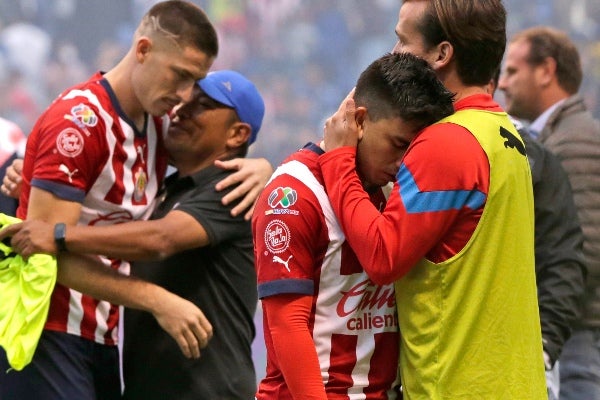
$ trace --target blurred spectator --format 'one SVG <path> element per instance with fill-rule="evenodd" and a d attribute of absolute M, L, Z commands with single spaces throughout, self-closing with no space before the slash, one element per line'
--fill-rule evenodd
<path fill-rule="evenodd" d="M 104 71 L 108 70 L 111 66 L 115 65 L 122 56 L 126 53 L 128 46 L 120 44 L 117 40 L 111 39 L 106 39 L 99 45 L 98 53 L 95 58 L 92 62 L 92 70 L 97 70 Z"/>
<path fill-rule="evenodd" d="M 0 114 L 17 124 L 22 130 L 28 134 L 42 110 L 39 104 L 40 102 L 34 96 L 42 96 L 46 94 L 42 86 L 32 87 L 26 77 L 18 70 L 10 69 L 6 80 L 0 86 L 3 95 L 0 98 Z"/>
<path fill-rule="evenodd" d="M 48 33 L 41 28 L 31 23 L 24 21 L 18 21 L 4 27 L 0 34 L 0 45 L 4 48 L 11 67 L 19 71 L 29 80 L 36 81 L 40 76 L 42 71 L 45 66 L 50 55 L 52 40 Z"/>
<path fill-rule="evenodd" d="M 65 42 L 57 45 L 52 53 L 52 57 L 49 61 L 45 69 L 45 79 L 48 96 L 58 96 L 64 88 L 69 87 L 78 82 L 84 81 L 92 72 L 80 57 L 77 47 L 73 43 Z"/>
<path fill-rule="evenodd" d="M 560 159 L 572 186 L 574 199 L 584 236 L 583 249 L 587 270 L 587 277 L 582 318 L 574 323 L 572 334 L 562 348 L 562 353 L 549 354 L 553 362 L 560 354 L 560 399 L 600 399 L 600 232 L 598 228 L 600 221 L 600 163 L 600 124 L 586 108 L 582 96 L 578 93 L 583 76 L 578 50 L 565 32 L 546 26 L 541 26 L 524 30 L 514 35 L 507 48 L 505 64 L 498 88 L 505 92 L 508 112 L 514 116 L 531 122 L 529 129 L 533 136 L 543 144 Z M 569 282 L 565 277 L 565 285 Z"/>
<path fill-rule="evenodd" d="M 15 158 L 22 158 L 24 154 L 26 138 L 19 126 L 12 122 L 4 118 L 0 117 L 0 176 L 4 177 L 7 168 Z M 7 196 L 3 193 L 0 193 L 0 212 L 11 216 L 15 216 L 16 210 L 18 203 L 17 199 Z"/>

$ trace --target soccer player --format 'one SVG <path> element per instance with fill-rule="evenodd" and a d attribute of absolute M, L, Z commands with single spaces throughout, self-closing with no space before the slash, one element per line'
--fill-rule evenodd
<path fill-rule="evenodd" d="M 293 154 L 279 167 L 257 201 L 253 222 L 258 289 L 264 312 L 264 335 L 267 348 L 267 374 L 258 386 L 257 399 L 322 399 L 333 398 L 370 399 L 397 398 L 398 325 L 393 284 L 378 285 L 369 279 L 344 236 L 327 198 L 317 161 L 323 151 L 317 144 L 309 143 L 303 149 Z M 360 133 L 356 163 L 362 185 L 369 193 L 369 201 L 380 210 L 385 204 L 385 198 L 380 188 L 394 179 L 401 158 L 414 136 L 426 126 L 453 112 L 452 95 L 443 87 L 425 61 L 409 54 L 389 54 L 375 61 L 360 75 L 354 96 L 358 107 L 355 116 Z"/>
<path fill-rule="evenodd" d="M 144 16 L 136 31 L 129 51 L 116 66 L 104 74 L 97 73 L 89 80 L 64 91 L 39 119 L 28 140 L 23 169 L 23 185 L 18 216 L 30 220 L 40 220 L 55 224 L 54 237 L 59 252 L 58 283 L 52 295 L 48 319 L 31 364 L 22 370 L 4 375 L 0 391 L 6 398 L 39 399 L 121 399 L 117 340 L 119 313 L 117 304 L 152 312 L 161 326 L 173 337 L 186 357 L 197 358 L 212 334 L 212 327 L 198 307 L 156 285 L 123 276 L 129 272 L 129 263 L 120 259 L 101 257 L 103 265 L 94 264 L 90 258 L 66 252 L 65 228 L 76 225 L 103 226 L 141 219 L 148 216 L 166 170 L 167 158 L 162 142 L 165 131 L 166 113 L 183 101 L 190 100 L 197 80 L 206 76 L 218 51 L 217 35 L 206 15 L 198 6 L 186 1 L 170 0 L 157 3 Z"/>

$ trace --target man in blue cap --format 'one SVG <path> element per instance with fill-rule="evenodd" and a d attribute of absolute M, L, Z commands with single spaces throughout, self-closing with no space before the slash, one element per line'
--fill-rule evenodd
<path fill-rule="evenodd" d="M 256 379 L 251 354 L 251 346 L 255 333 L 253 319 L 257 303 L 256 279 L 250 222 L 245 220 L 243 213 L 233 218 L 229 212 L 237 203 L 222 205 L 223 193 L 214 191 L 214 185 L 232 172 L 214 166 L 215 160 L 226 160 L 245 156 L 249 146 L 256 139 L 264 114 L 264 102 L 256 87 L 245 77 L 234 71 L 218 71 L 209 74 L 195 86 L 192 101 L 175 108 L 165 141 L 173 165 L 178 171 L 166 179 L 163 191 L 158 195 L 156 208 L 149 221 L 138 221 L 109 226 L 69 226 L 65 234 L 65 247 L 69 252 L 97 254 L 128 260 L 138 260 L 132 264 L 132 274 L 157 284 L 197 305 L 204 313 L 212 325 L 214 334 L 208 346 L 202 350 L 200 358 L 186 359 L 177 344 L 161 327 L 151 314 L 140 311 L 126 310 L 123 367 L 126 399 L 253 398 L 256 390 Z M 26 256 L 34 252 L 56 253 L 52 226 L 39 221 L 26 221 L 13 236 L 20 245 L 17 250 Z"/>

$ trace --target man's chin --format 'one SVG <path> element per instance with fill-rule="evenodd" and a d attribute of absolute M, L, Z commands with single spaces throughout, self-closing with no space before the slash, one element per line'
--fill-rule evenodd
<path fill-rule="evenodd" d="M 363 189 L 368 193 L 372 193 L 379 189 L 380 187 L 385 185 L 386 183 L 380 185 L 376 183 L 370 182 L 363 182 Z"/>

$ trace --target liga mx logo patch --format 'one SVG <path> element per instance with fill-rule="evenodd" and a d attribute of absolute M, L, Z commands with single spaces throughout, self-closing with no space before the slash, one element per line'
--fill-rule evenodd
<path fill-rule="evenodd" d="M 293 189 L 289 187 L 281 188 L 283 187 L 278 187 L 271 192 L 268 198 L 268 203 L 271 208 L 275 208 L 278 206 L 285 208 L 289 207 L 296 203 L 297 199 L 297 192 Z"/>
<path fill-rule="evenodd" d="M 91 136 L 87 130 L 87 127 L 92 127 L 96 126 L 98 122 L 98 118 L 92 109 L 88 106 L 82 103 L 81 103 L 71 108 L 71 114 L 65 114 L 64 118 L 69 120 L 76 124 L 77 126 L 85 132 L 87 136 Z"/>
<path fill-rule="evenodd" d="M 290 215 L 299 215 L 299 211 L 290 209 L 288 208 L 293 205 L 297 202 L 298 196 L 296 190 L 289 187 L 278 187 L 269 194 L 268 199 L 268 204 L 272 209 L 265 211 L 265 215 L 281 215 L 285 214 Z"/>
<path fill-rule="evenodd" d="M 82 123 L 87 126 L 94 127 L 98 123 L 98 118 L 94 112 L 91 108 L 84 104 L 79 104 L 71 109 L 71 115 L 76 119 Z"/>

